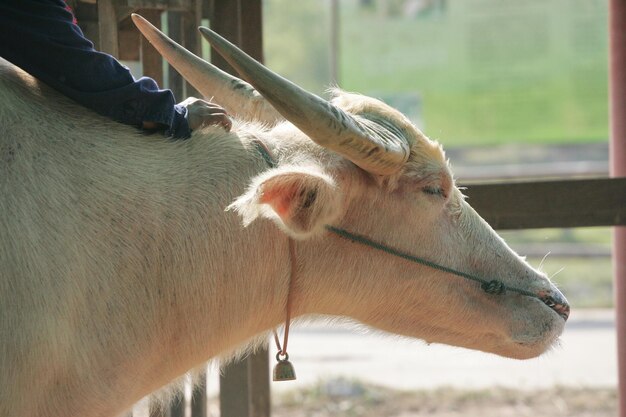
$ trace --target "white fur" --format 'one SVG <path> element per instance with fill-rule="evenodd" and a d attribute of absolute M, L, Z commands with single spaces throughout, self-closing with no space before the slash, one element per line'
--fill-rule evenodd
<path fill-rule="evenodd" d="M 198 131 L 187 141 L 172 141 L 108 121 L 70 102 L 5 62 L 0 62 L 0 389 L 0 416 L 39 417 L 115 417 L 139 399 L 206 361 L 240 348 L 283 321 L 289 275 L 288 234 L 302 238 L 296 244 L 298 267 L 294 294 L 294 317 L 317 313 L 351 317 L 386 331 L 521 358 L 536 356 L 549 348 L 564 328 L 561 318 L 537 300 L 514 295 L 499 297 L 485 295 L 475 284 L 441 272 L 406 262 L 327 234 L 320 228 L 326 221 L 415 254 L 467 272 L 500 279 L 532 291 L 551 290 L 550 282 L 511 251 L 468 205 L 454 186 L 443 152 L 392 109 L 372 99 L 343 93 L 337 101 L 347 112 L 376 114 L 402 126 L 414 143 L 411 157 L 404 170 L 394 177 L 374 178 L 340 157 L 318 147 L 287 122 L 265 131 L 261 126 L 236 124 L 230 134 L 215 126 Z M 280 192 L 273 180 L 286 173 L 296 190 L 322 189 L 317 198 L 286 198 L 288 210 L 272 214 L 277 205 L 259 206 L 265 184 Z M 276 159 L 279 167 L 271 170 L 253 145 L 254 140 L 264 141 Z M 435 196 L 422 192 L 424 186 L 446 189 L 446 196 Z M 236 212 L 224 210 L 231 204 L 249 226 L 243 228 Z"/>

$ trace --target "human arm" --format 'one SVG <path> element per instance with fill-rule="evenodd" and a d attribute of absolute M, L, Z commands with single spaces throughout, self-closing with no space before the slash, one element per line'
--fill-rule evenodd
<path fill-rule="evenodd" d="M 91 42 L 84 37 L 63 0 L 0 0 L 0 55 L 85 107 L 119 122 L 139 127 L 164 129 L 166 135 L 181 138 L 189 137 L 192 129 L 215 120 L 226 127 L 225 114 L 217 117 L 218 112 L 214 105 L 202 101 L 197 104 L 186 103 L 176 104 L 172 91 L 159 89 L 155 81 L 146 77 L 135 80 L 128 69 L 110 55 L 96 51 Z"/>

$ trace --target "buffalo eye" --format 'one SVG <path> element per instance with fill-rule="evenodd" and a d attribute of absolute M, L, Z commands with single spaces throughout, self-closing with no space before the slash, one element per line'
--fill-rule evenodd
<path fill-rule="evenodd" d="M 422 191 L 427 194 L 435 196 L 439 196 L 444 197 L 444 195 L 443 191 L 441 187 L 431 186 L 427 186 L 422 188 Z"/>

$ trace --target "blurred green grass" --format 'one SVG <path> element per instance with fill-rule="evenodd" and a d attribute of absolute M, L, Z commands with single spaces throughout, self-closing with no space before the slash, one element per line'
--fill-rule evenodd
<path fill-rule="evenodd" d="M 588 7 L 556 0 L 514 6 L 509 2 L 478 0 L 464 1 L 448 1 L 445 12 L 438 16 L 423 19 L 401 15 L 381 17 L 380 13 L 358 9 L 355 2 L 342 2 L 341 87 L 366 94 L 415 92 L 422 98 L 424 127 L 428 135 L 440 139 L 445 146 L 468 145 L 490 145 L 504 142 L 535 143 L 587 142 L 607 139 L 607 78 L 606 3 L 601 1 L 587 2 Z"/>
<path fill-rule="evenodd" d="M 509 0 L 448 0 L 440 10 L 415 16 L 401 11 L 410 2 L 373 0 L 370 7 L 363 7 L 360 0 L 342 0 L 340 4 L 339 79 L 342 89 L 386 98 L 394 94 L 413 94 L 421 101 L 421 116 L 418 121 L 429 136 L 439 139 L 445 146 L 488 145 L 503 143 L 572 143 L 607 140 L 607 3 L 601 0 L 576 1 L 556 0 L 517 2 Z M 266 60 L 270 67 L 308 89 L 321 94 L 330 82 L 330 7 L 328 1 L 291 2 L 287 0 L 268 0 L 264 3 Z"/>

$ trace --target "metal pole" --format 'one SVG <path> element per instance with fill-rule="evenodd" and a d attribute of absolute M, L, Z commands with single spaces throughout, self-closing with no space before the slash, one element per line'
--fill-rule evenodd
<path fill-rule="evenodd" d="M 626 0 L 610 0 L 609 21 L 610 54 L 609 63 L 610 131 L 610 160 L 612 177 L 626 177 Z M 619 226 L 614 228 L 613 237 L 613 257 L 617 342 L 618 363 L 619 417 L 626 417 L 626 227 Z"/>

